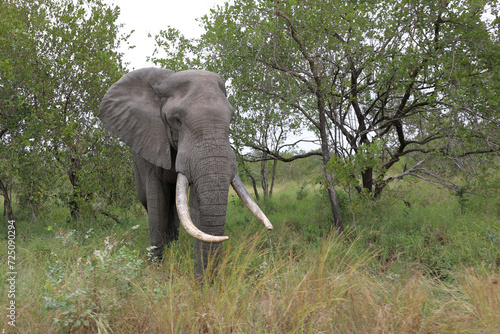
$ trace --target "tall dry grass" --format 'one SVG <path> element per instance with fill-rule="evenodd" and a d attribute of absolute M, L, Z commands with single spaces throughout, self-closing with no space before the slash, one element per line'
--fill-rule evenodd
<path fill-rule="evenodd" d="M 428 194 L 425 188 L 408 200 L 412 202 L 412 208 L 398 202 L 389 208 L 383 201 L 359 201 L 356 213 L 357 229 L 339 239 L 335 234 L 328 235 L 330 211 L 317 188 L 293 186 L 282 191 L 262 206 L 276 228 L 272 233 L 261 232 L 261 227 L 249 222 L 253 218 L 238 200 L 229 198 L 228 229 L 232 238 L 224 244 L 219 266 L 210 270 L 201 285 L 195 279 L 192 241 L 183 230 L 179 240 L 168 249 L 161 264 L 153 265 L 148 262 L 145 249 L 149 245 L 146 219 L 141 217 L 122 225 L 107 226 L 91 219 L 78 227 L 59 222 L 51 229 L 20 221 L 18 242 L 17 321 L 15 330 L 7 324 L 5 315 L 0 317 L 0 332 L 13 333 L 500 333 L 499 239 L 498 201 L 470 198 L 464 210 L 445 194 Z M 5 252 L 0 255 L 0 279 L 5 281 L 7 270 Z M 6 305 L 6 289 L 0 289 L 0 305 Z"/>
<path fill-rule="evenodd" d="M 466 271 L 457 285 L 447 285 L 416 272 L 404 277 L 391 276 L 384 273 L 377 275 L 368 266 L 372 254 L 360 254 L 351 243 L 331 235 L 314 247 L 300 245 L 283 238 L 270 248 L 265 235 L 258 234 L 227 245 L 218 267 L 205 277 L 202 286 L 194 278 L 194 270 L 189 247 L 171 247 L 163 264 L 156 266 L 148 265 L 137 252 L 122 252 L 118 241 L 107 253 L 104 246 L 86 259 L 68 258 L 56 268 L 37 261 L 34 253 L 22 270 L 26 275 L 20 285 L 21 292 L 17 332 L 22 333 L 450 333 L 497 333 L 500 329 L 500 287 L 497 276 Z M 51 309 L 47 303 L 47 296 L 58 299 L 59 306 Z M 9 333 L 12 329 L 4 322 L 0 328 Z"/>

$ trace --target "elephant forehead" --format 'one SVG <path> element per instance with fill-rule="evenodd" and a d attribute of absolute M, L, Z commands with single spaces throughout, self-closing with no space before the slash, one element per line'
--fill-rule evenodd
<path fill-rule="evenodd" d="M 212 93 L 223 94 L 225 97 L 225 88 L 223 80 L 216 74 L 212 72 L 191 70 L 193 71 L 185 71 L 174 73 L 165 83 L 163 88 L 165 93 L 171 95 L 178 95 L 197 94 Z"/>
<path fill-rule="evenodd" d="M 201 80 L 203 79 L 208 80 L 206 79 L 212 80 L 215 82 L 222 81 L 222 80 L 219 75 L 213 72 L 201 70 L 185 70 L 187 71 L 182 71 L 174 73 L 173 77 L 174 79 L 185 80 Z"/>

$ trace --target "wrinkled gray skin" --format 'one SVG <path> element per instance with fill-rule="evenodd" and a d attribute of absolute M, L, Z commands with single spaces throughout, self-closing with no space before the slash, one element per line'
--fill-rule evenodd
<path fill-rule="evenodd" d="M 225 220 L 229 186 L 236 173 L 236 161 L 229 142 L 229 127 L 234 111 L 226 97 L 224 82 L 217 74 L 204 71 L 189 71 L 175 72 L 163 69 L 149 68 L 133 71 L 125 75 L 109 89 L 102 102 L 98 116 L 106 129 L 116 135 L 131 148 L 133 154 L 135 178 L 139 199 L 148 212 L 150 242 L 154 248 L 153 253 L 157 258 L 162 258 L 164 247 L 177 238 L 179 222 L 175 202 L 176 175 L 180 172 L 186 176 L 190 184 L 190 194 L 189 203 L 191 217 L 196 227 L 208 234 L 219 236 L 224 234 Z M 195 239 L 195 248 L 197 256 L 196 276 L 201 277 L 208 261 L 209 252 L 219 254 L 221 244 L 202 242 Z"/>

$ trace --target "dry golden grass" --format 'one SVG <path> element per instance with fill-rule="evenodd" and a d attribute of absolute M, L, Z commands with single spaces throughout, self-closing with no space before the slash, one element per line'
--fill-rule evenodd
<path fill-rule="evenodd" d="M 171 256 L 158 266 L 135 263 L 133 257 L 125 258 L 121 263 L 110 255 L 97 264 L 97 259 L 89 259 L 96 267 L 78 265 L 72 260 L 62 264 L 64 275 L 59 283 L 47 289 L 44 268 L 35 264 L 26 268 L 31 278 L 20 297 L 17 329 L 19 333 L 497 333 L 500 329 L 500 287 L 497 276 L 476 274 L 473 270 L 463 273 L 462 278 L 456 285 L 445 285 L 417 272 L 405 278 L 374 274 L 367 266 L 370 255 L 361 256 L 342 240 L 330 236 L 315 248 L 298 253 L 294 244 L 275 245 L 278 253 L 261 246 L 265 237 L 259 235 L 226 248 L 220 264 L 213 275 L 207 275 L 202 287 L 193 278 L 192 260 L 179 249 L 169 250 Z M 73 313 L 65 313 L 66 308 L 47 309 L 41 297 L 79 290 L 86 290 L 85 294 L 60 300 L 75 308 Z M 71 316 L 82 323 L 63 326 L 61 322 Z M 130 265 L 139 264 L 136 278 L 130 276 Z M 0 328 L 9 333 L 10 327 L 3 323 Z M 59 323 L 52 323 L 54 318 L 59 319 Z M 104 266 L 108 260 L 113 266 Z"/>
<path fill-rule="evenodd" d="M 172 244 L 160 266 L 147 262 L 145 247 L 149 244 L 144 216 L 132 229 L 133 223 L 97 233 L 75 232 L 63 229 L 36 234 L 18 244 L 17 321 L 15 331 L 0 316 L 0 332 L 13 333 L 372 333 L 500 333 L 500 289 L 498 261 L 494 248 L 499 245 L 495 208 L 484 208 L 459 217 L 441 203 L 419 205 L 418 198 L 428 198 L 421 194 L 412 200 L 413 206 L 386 210 L 363 202 L 356 214 L 368 221 L 351 234 L 340 238 L 333 234 L 328 236 L 327 222 L 323 223 L 330 209 L 322 208 L 314 186 L 277 189 L 277 198 L 264 203 L 275 227 L 274 232 L 261 232 L 261 227 L 248 223 L 247 210 L 238 202 L 230 200 L 230 240 L 224 244 L 219 266 L 207 274 L 202 286 L 195 280 L 192 241 L 182 230 L 179 242 Z M 6 265 L 0 267 L 0 279 L 5 281 Z M 0 304 L 5 305 L 6 295 L 4 289 L 0 293 Z M 442 271 L 447 275 L 433 275 L 433 269 Z M 80 231 L 88 231 L 90 227 L 83 226 Z M 373 221 L 377 222 L 372 234 Z"/>

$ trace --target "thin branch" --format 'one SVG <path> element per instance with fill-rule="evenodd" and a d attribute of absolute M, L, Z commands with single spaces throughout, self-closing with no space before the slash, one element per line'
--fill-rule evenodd
<path fill-rule="evenodd" d="M 296 160 L 301 159 L 307 158 L 311 156 L 322 156 L 321 152 L 314 152 L 314 151 L 303 154 L 296 155 L 289 158 L 286 158 L 282 156 L 275 152 L 270 151 L 268 148 L 265 148 L 251 145 L 249 147 L 267 154 L 271 156 L 272 157 L 266 158 L 259 158 L 251 160 L 245 159 L 247 161 L 252 162 L 256 162 L 270 160 L 278 160 L 284 162 L 291 162 Z"/>
<path fill-rule="evenodd" d="M 499 154 L 500 153 L 499 151 L 494 149 L 489 149 L 491 150 L 487 150 L 471 151 L 465 152 L 460 155 L 459 156 L 459 157 L 463 157 L 476 154 L 482 154 L 495 153 Z"/>
<path fill-rule="evenodd" d="M 290 29 L 291 36 L 296 43 L 298 44 L 300 51 L 309 64 L 312 73 L 317 85 L 316 89 L 313 88 L 312 92 L 316 94 L 320 86 L 321 82 L 320 78 L 317 72 L 315 63 L 313 59 L 311 58 L 304 45 L 298 36 L 295 27 L 292 22 L 290 18 L 288 17 L 282 12 L 278 9 L 276 12 L 277 16 L 283 18 L 287 23 Z"/>
<path fill-rule="evenodd" d="M 414 173 L 410 173 L 409 175 L 416 177 L 435 185 L 439 185 L 452 190 L 457 191 L 461 189 L 461 187 L 449 181 L 443 179 L 425 169 L 418 170 L 432 177 L 433 179 Z"/>
<path fill-rule="evenodd" d="M 409 170 L 405 171 L 404 172 L 397 175 L 395 175 L 384 180 L 385 183 L 387 183 L 395 179 L 399 179 L 400 180 L 406 176 L 411 175 L 416 171 L 420 169 L 418 168 L 427 160 L 428 156 L 425 156 L 425 157 L 411 168 Z"/>
<path fill-rule="evenodd" d="M 98 210 L 99 213 L 105 216 L 110 218 L 116 222 L 116 223 L 121 224 L 123 223 L 119 220 L 118 216 L 115 215 L 103 210 Z"/>
<path fill-rule="evenodd" d="M 279 151 L 284 148 L 287 147 L 292 147 L 297 145 L 297 144 L 305 142 L 306 143 L 313 143 L 317 144 L 318 140 L 317 139 L 311 140 L 300 139 L 295 142 L 287 144 L 284 144 L 278 147 L 277 151 Z"/>
<path fill-rule="evenodd" d="M 307 112 L 307 111 L 298 104 L 294 102 L 291 102 L 284 96 L 275 92 L 271 92 L 261 88 L 256 88 L 252 91 L 258 91 L 273 97 L 277 98 L 282 101 L 287 103 L 301 112 L 315 127 L 319 129 L 319 123 L 314 120 Z"/>

